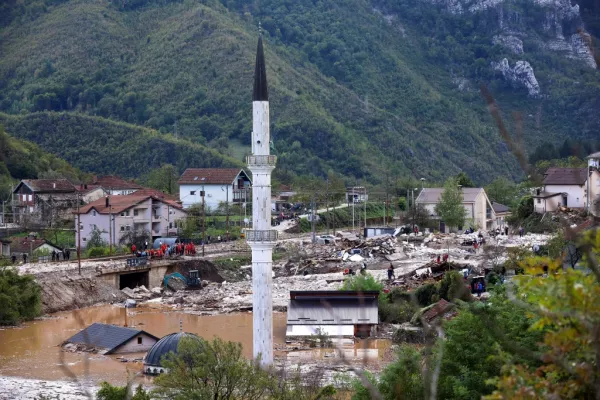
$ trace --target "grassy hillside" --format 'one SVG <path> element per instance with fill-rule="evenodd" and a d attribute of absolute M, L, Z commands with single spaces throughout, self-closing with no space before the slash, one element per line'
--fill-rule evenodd
<path fill-rule="evenodd" d="M 116 122 L 101 118 L 69 113 L 41 112 L 18 116 L 14 116 L 0 113 L 0 121 L 11 134 L 38 143 L 45 149 L 55 154 L 59 154 L 66 160 L 84 171 L 102 174 L 117 174 L 124 177 L 139 177 L 164 164 L 172 164 L 181 171 L 189 165 L 200 167 L 242 166 L 239 161 L 222 155 L 216 151 L 182 138 L 177 139 L 170 135 L 125 123 Z"/>
<path fill-rule="evenodd" d="M 173 154 L 152 153 L 151 167 L 165 159 L 181 167 L 234 163 L 201 145 L 239 157 L 250 138 L 252 77 L 258 20 L 264 27 L 272 116 L 272 135 L 279 155 L 278 168 L 304 175 L 325 175 L 330 168 L 349 177 L 367 177 L 375 184 L 385 174 L 422 176 L 438 181 L 463 169 L 481 183 L 499 175 L 518 176 L 520 171 L 499 135 L 478 91 L 480 82 L 489 86 L 512 125 L 512 111 L 524 114 L 525 144 L 534 148 L 541 138 L 559 143 L 567 136 L 589 137 L 598 131 L 598 120 L 592 117 L 600 96 L 597 73 L 559 55 L 529 48 L 524 58 L 534 66 L 544 96 L 538 99 L 528 98 L 524 90 L 512 88 L 490 69 L 489 63 L 508 56 L 513 66 L 515 58 L 504 49 L 491 45 L 493 15 L 453 16 L 428 2 L 373 0 L 321 0 L 265 0 L 255 4 L 239 0 L 177 0 L 94 1 L 90 0 L 33 0 L 28 5 L 5 3 L 0 22 L 0 111 L 21 116 L 8 119 L 18 132 L 83 169 L 137 175 L 149 166 L 138 153 L 131 167 L 128 152 L 117 145 L 125 141 L 138 150 L 141 141 L 130 138 L 142 131 L 159 141 L 156 131 L 115 124 L 85 114 L 141 125 L 185 139 L 180 147 L 170 135 L 163 143 Z M 89 129 L 87 124 L 111 126 L 109 137 L 97 136 L 102 129 Z M 30 128 L 42 119 L 43 132 L 32 132 Z M 69 146 L 56 145 L 67 131 Z M 528 19 L 536 19 L 535 10 L 523 10 Z M 460 91 L 456 82 L 461 78 L 469 84 Z M 69 114 L 31 114 L 51 110 Z M 197 151 L 210 157 L 191 157 Z"/>

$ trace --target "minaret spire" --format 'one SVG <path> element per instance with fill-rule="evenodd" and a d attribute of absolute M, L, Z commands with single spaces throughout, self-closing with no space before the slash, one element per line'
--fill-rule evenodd
<path fill-rule="evenodd" d="M 253 120 L 252 141 L 252 155 L 247 157 L 248 167 L 252 173 L 252 229 L 246 231 L 247 241 L 252 250 L 252 287 L 253 309 L 253 354 L 255 359 L 260 360 L 261 365 L 266 366 L 273 364 L 273 332 L 272 279 L 272 252 L 278 238 L 277 231 L 271 228 L 271 175 L 276 163 L 276 157 L 270 154 L 270 133 L 269 106 L 266 75 L 266 68 L 261 34 L 258 40 L 252 109 Z"/>
<path fill-rule="evenodd" d="M 253 101 L 268 101 L 268 91 L 266 73 L 266 69 L 262 39 L 262 33 L 259 36 L 257 48 L 254 79 Z M 261 29 L 259 24 L 259 31 L 262 32 Z"/>

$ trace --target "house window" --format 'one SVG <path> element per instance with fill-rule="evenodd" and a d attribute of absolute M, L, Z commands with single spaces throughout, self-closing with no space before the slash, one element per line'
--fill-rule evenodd
<path fill-rule="evenodd" d="M 539 204 L 541 204 L 541 200 L 539 197 L 537 200 L 538 205 Z"/>
<path fill-rule="evenodd" d="M 142 337 L 141 336 L 137 338 L 137 343 L 141 345 L 142 343 Z"/>
<path fill-rule="evenodd" d="M 138 216 L 138 212 L 139 210 L 138 209 L 134 209 L 133 215 L 136 216 Z"/>
<path fill-rule="evenodd" d="M 32 198 L 32 194 L 28 194 L 30 195 L 27 195 L 28 199 L 28 201 L 32 201 L 33 199 Z"/>
<path fill-rule="evenodd" d="M 173 223 L 171 222 L 170 221 L 169 226 L 170 229 L 173 228 Z"/>
<path fill-rule="evenodd" d="M 126 225 L 125 227 L 126 231 L 130 231 L 131 230 L 130 227 L 131 229 L 130 225 Z"/>
<path fill-rule="evenodd" d="M 96 215 L 96 211 L 94 210 L 92 214 L 93 214 L 94 218 Z"/>
<path fill-rule="evenodd" d="M 196 191 L 190 191 L 190 195 L 195 195 Z"/>
<path fill-rule="evenodd" d="M 82 239 L 85 243 L 86 239 L 84 236 Z"/>
<path fill-rule="evenodd" d="M 125 231 L 125 226 L 120 226 L 120 231 L 123 232 Z"/>

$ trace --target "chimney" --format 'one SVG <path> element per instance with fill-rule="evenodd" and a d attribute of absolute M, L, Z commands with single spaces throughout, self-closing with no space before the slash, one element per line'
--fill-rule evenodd
<path fill-rule="evenodd" d="M 85 187 L 83 188 L 87 190 L 88 189 L 88 185 L 86 184 L 82 185 Z"/>
<path fill-rule="evenodd" d="M 537 190 L 536 188 L 536 192 L 538 196 L 540 195 L 541 191 L 542 190 L 538 188 Z"/>
<path fill-rule="evenodd" d="M 108 208 L 110 205 L 109 199 L 108 195 L 105 199 L 105 206 Z"/>

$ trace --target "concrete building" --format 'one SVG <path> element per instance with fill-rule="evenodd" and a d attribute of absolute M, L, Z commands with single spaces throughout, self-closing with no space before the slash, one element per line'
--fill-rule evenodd
<path fill-rule="evenodd" d="M 133 193 L 140 189 L 143 189 L 143 187 L 137 184 L 132 180 L 128 181 L 121 178 L 117 176 L 109 175 L 107 176 L 94 177 L 91 184 L 95 186 L 99 186 L 103 188 L 108 195 L 128 195 Z"/>
<path fill-rule="evenodd" d="M 534 211 L 540 213 L 555 211 L 560 207 L 579 208 L 587 208 L 587 190 L 588 168 L 549 168 L 544 175 L 543 186 L 535 190 L 533 197 L 534 199 Z"/>
<path fill-rule="evenodd" d="M 502 204 L 496 202 L 492 202 L 492 206 L 494 214 L 496 220 L 495 224 L 495 228 L 499 228 L 503 229 L 507 224 L 506 218 L 512 215 L 508 207 Z"/>
<path fill-rule="evenodd" d="M 218 208 L 220 203 L 243 203 L 251 200 L 251 181 L 248 175 L 243 169 L 235 168 L 187 168 L 178 181 L 179 187 L 179 199 L 185 209 L 194 204 L 202 204 L 202 191 L 205 192 L 204 200 L 207 211 Z"/>
<path fill-rule="evenodd" d="M 317 335 L 319 332 L 334 337 L 368 337 L 374 334 L 378 324 L 378 291 L 291 291 L 287 315 L 286 337 L 303 337 Z"/>
<path fill-rule="evenodd" d="M 466 225 L 472 221 L 477 226 L 473 226 L 474 229 L 480 229 L 489 230 L 497 228 L 495 212 L 489 199 L 483 188 L 461 188 L 463 199 L 463 204 L 465 211 Z M 442 188 L 423 188 L 415 201 L 416 204 L 423 206 L 431 217 L 439 219 L 435 211 L 435 207 L 439 202 L 444 189 Z M 440 221 L 440 231 L 447 232 L 449 227 L 446 227 L 443 221 Z"/>
<path fill-rule="evenodd" d="M 10 245 L 10 254 L 20 258 L 23 254 L 27 254 L 30 257 L 36 254 L 49 254 L 53 251 L 61 254 L 63 250 L 54 244 L 44 239 L 38 239 L 34 237 L 12 237 Z"/>
<path fill-rule="evenodd" d="M 103 240 L 115 246 L 120 244 L 122 238 L 129 235 L 133 231 L 140 233 L 146 232 L 151 238 L 150 242 L 159 237 L 173 236 L 177 234 L 176 221 L 186 218 L 186 213 L 177 202 L 157 198 L 153 196 L 131 194 L 133 195 L 119 195 L 104 197 L 80 208 L 80 224 L 81 246 L 85 247 L 94 229 L 99 230 Z"/>
<path fill-rule="evenodd" d="M 247 241 L 252 251 L 252 290 L 253 312 L 253 355 L 255 359 L 260 358 L 260 362 L 264 367 L 273 364 L 273 344 L 272 269 L 272 252 L 277 240 L 277 231 L 271 228 L 271 175 L 276 163 L 276 157 L 270 154 L 270 125 L 268 91 L 262 38 L 261 34 L 258 41 L 255 67 L 252 110 L 253 121 L 252 144 L 252 155 L 247 157 L 247 164 L 252 174 L 253 179 L 252 198 L 252 229 L 246 231 Z"/>
<path fill-rule="evenodd" d="M 100 323 L 94 323 L 75 335 L 66 340 L 65 342 L 77 345 L 82 345 L 87 348 L 92 348 L 99 349 L 104 354 L 119 354 L 128 353 L 145 352 L 152 348 L 157 342 L 158 338 L 142 330 Z"/>
<path fill-rule="evenodd" d="M 78 185 L 74 185 L 75 188 L 81 202 L 81 204 L 87 204 L 106 196 L 108 193 L 101 186 L 95 185 L 82 184 Z"/>
<path fill-rule="evenodd" d="M 590 179 L 588 180 L 589 196 L 589 206 L 588 210 L 595 216 L 600 216 L 600 152 L 596 152 L 587 157 L 588 163 L 588 167 L 589 175 Z"/>
<path fill-rule="evenodd" d="M 66 179 L 30 179 L 26 180 L 22 180 L 13 191 L 12 202 L 15 223 L 25 226 L 30 224 L 47 226 L 60 219 L 68 219 L 72 209 L 76 207 L 77 200 L 77 195 L 75 187 Z"/>
<path fill-rule="evenodd" d="M 10 239 L 0 238 L 0 258 L 5 257 L 3 258 L 7 258 L 11 256 L 11 243 Z"/>
<path fill-rule="evenodd" d="M 368 195 L 367 191 L 365 187 L 360 187 L 348 187 L 346 190 L 346 203 L 362 203 L 368 201 Z"/>

